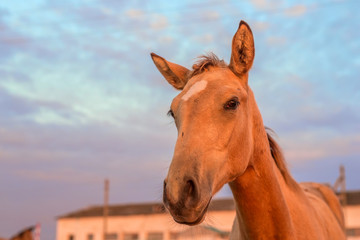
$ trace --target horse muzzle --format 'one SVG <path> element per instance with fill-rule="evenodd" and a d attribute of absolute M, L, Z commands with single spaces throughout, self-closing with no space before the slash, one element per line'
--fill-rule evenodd
<path fill-rule="evenodd" d="M 166 179 L 164 182 L 163 197 L 163 203 L 177 223 L 189 225 L 196 225 L 200 223 L 204 220 L 211 198 L 211 194 L 207 194 L 201 191 L 199 185 L 195 179 L 189 178 L 184 178 L 185 180 L 180 184 L 176 186 L 168 184 Z"/>

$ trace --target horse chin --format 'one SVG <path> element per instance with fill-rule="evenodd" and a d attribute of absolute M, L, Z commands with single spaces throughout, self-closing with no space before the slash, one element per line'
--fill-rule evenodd
<path fill-rule="evenodd" d="M 205 214 L 204 214 L 201 216 L 196 220 L 192 222 L 181 221 L 177 220 L 174 217 L 174 221 L 180 224 L 189 225 L 187 226 L 192 226 L 197 225 L 203 222 L 205 218 Z"/>
<path fill-rule="evenodd" d="M 185 216 L 173 215 L 172 215 L 175 222 L 186 225 L 191 226 L 197 225 L 203 222 L 205 218 L 206 213 L 208 209 L 209 205 L 211 201 L 211 199 L 210 199 L 202 211 L 194 221 L 186 219 L 186 217 Z M 171 214 L 171 211 L 170 212 Z"/>

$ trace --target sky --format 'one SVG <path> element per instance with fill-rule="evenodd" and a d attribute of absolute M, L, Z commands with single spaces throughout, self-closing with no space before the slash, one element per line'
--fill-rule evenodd
<path fill-rule="evenodd" d="M 102 203 L 104 178 L 110 179 L 110 204 L 161 201 L 162 183 L 170 163 L 177 133 L 172 119 L 166 116 L 172 99 L 178 94 L 162 77 L 152 62 L 149 54 L 153 52 L 190 69 L 197 56 L 212 52 L 229 63 L 231 41 L 241 19 L 247 21 L 254 33 L 256 53 L 254 64 L 249 76 L 249 84 L 253 90 L 265 124 L 276 132 L 276 138 L 283 150 L 290 170 L 297 181 L 315 181 L 333 184 L 338 177 L 340 164 L 345 166 L 347 189 L 354 190 L 360 189 L 360 38 L 360 1 L 354 0 L 273 0 L 217 0 L 147 1 L 85 0 L 74 1 L 44 0 L 18 1 L 0 1 L 0 237 L 9 237 L 25 227 L 39 223 L 42 227 L 41 239 L 55 240 L 56 217 L 81 208 Z M 219 197 L 231 197 L 231 191 L 226 187 L 219 193 Z"/>

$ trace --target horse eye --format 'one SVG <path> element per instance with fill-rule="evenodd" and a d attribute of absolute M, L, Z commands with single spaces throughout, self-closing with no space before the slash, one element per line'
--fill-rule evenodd
<path fill-rule="evenodd" d="M 235 110 L 238 106 L 240 103 L 238 99 L 236 98 L 232 98 L 232 99 L 225 103 L 224 105 L 224 109 L 227 110 Z"/>
<path fill-rule="evenodd" d="M 175 118 L 173 111 L 170 109 L 167 114 L 167 115 L 172 117 Z"/>

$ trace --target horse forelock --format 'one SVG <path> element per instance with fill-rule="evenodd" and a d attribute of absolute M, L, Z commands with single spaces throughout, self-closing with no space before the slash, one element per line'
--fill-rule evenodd
<path fill-rule="evenodd" d="M 191 73 L 190 74 L 190 78 L 194 76 L 202 73 L 209 69 L 209 67 L 219 67 L 223 68 L 227 67 L 227 65 L 224 60 L 220 60 L 214 53 L 209 53 L 209 54 L 198 57 L 198 61 L 192 66 L 193 69 Z"/>

